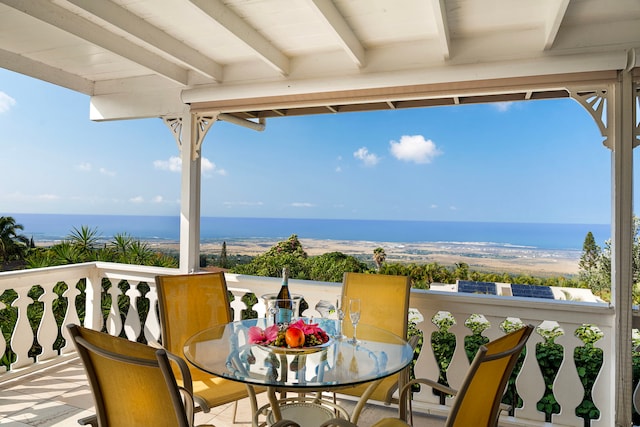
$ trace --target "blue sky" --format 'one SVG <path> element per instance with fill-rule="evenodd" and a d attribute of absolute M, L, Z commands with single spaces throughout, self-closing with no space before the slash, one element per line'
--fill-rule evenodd
<path fill-rule="evenodd" d="M 305 218 L 431 220 L 609 224 L 611 200 L 611 156 L 592 118 L 578 103 L 570 99 L 430 108 L 368 113 L 352 113 L 269 119 L 264 133 L 221 122 L 214 123 L 203 143 L 202 216 Z M 89 121 L 89 97 L 53 85 L 0 69 L 0 115 L 3 182 L 0 188 L 0 205 L 5 213 L 40 213 L 178 215 L 180 194 L 179 151 L 171 133 L 159 118 L 109 122 Z"/>

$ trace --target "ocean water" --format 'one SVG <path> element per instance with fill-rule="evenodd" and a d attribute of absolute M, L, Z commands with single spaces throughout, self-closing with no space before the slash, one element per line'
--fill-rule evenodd
<path fill-rule="evenodd" d="M 340 240 L 407 243 L 428 242 L 452 242 L 507 247 L 526 247 L 550 250 L 581 250 L 587 232 L 591 231 L 600 247 L 610 236 L 610 224 L 555 224 L 476 222 L 361 220 L 252 218 L 203 217 L 201 223 L 201 239 L 202 243 L 241 240 L 283 240 L 294 234 L 303 239 Z M 36 242 L 60 240 L 69 235 L 74 227 L 88 226 L 97 230 L 102 239 L 109 240 L 116 234 L 125 233 L 142 240 L 171 242 L 179 240 L 179 217 L 167 216 L 74 215 L 46 214 L 1 214 L 15 217 L 17 223 L 24 226 L 23 235 L 33 237 Z"/>

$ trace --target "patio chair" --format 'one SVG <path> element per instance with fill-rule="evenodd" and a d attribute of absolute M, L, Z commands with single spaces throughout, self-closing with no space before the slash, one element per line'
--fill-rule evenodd
<path fill-rule="evenodd" d="M 170 362 L 166 351 L 72 324 L 67 326 L 85 368 L 95 402 L 96 416 L 82 419 L 80 423 L 98 426 L 123 427 L 147 425 L 162 426 L 191 427 L 194 423 L 194 406 L 188 370 L 183 360 L 175 359 Z M 178 369 L 182 370 L 184 380 L 181 388 L 177 385 L 170 363 L 174 362 Z"/>
<path fill-rule="evenodd" d="M 394 275 L 370 274 L 349 272 L 344 274 L 342 293 L 345 303 L 345 319 L 343 323 L 343 333 L 348 336 L 352 336 L 353 328 L 349 320 L 347 304 L 349 298 L 359 298 L 361 302 L 361 312 L 360 323 L 375 326 L 389 331 L 406 339 L 408 327 L 408 315 L 410 291 L 410 282 L 409 277 Z M 370 382 L 353 388 L 340 389 L 340 393 L 359 397 L 365 401 L 369 399 L 380 401 L 386 404 L 399 402 L 392 395 L 409 380 L 410 367 L 400 372 L 400 373 L 384 379 L 380 383 L 370 395 L 365 394 Z M 352 421 L 357 422 L 361 408 L 357 407 L 351 417 Z M 409 343 L 415 346 L 418 340 L 413 340 Z"/>
<path fill-rule="evenodd" d="M 417 379 L 409 381 L 401 390 L 399 414 L 399 418 L 386 418 L 378 421 L 372 427 L 406 427 L 408 417 L 412 415 L 408 406 L 410 399 L 410 391 L 412 384 L 423 384 L 453 396 L 454 400 L 444 425 L 446 427 L 495 427 L 501 410 L 507 408 L 501 402 L 506 386 L 518 359 L 534 327 L 530 325 L 499 338 L 479 348 L 463 380 L 459 390 L 450 388 L 428 379 Z M 356 425 L 342 419 L 335 419 L 323 423 L 322 427 L 334 426 L 351 427 Z"/>
<path fill-rule="evenodd" d="M 228 323 L 232 321 L 226 280 L 223 272 L 156 276 L 162 344 L 167 351 L 184 358 L 183 347 L 187 339 L 198 332 L 211 327 Z M 194 399 L 201 410 L 207 412 L 213 407 L 235 402 L 234 417 L 235 422 L 238 400 L 249 397 L 253 414 L 258 410 L 254 388 L 241 383 L 213 376 L 196 367 L 187 361 L 192 380 Z M 182 379 L 177 372 L 178 382 Z"/>

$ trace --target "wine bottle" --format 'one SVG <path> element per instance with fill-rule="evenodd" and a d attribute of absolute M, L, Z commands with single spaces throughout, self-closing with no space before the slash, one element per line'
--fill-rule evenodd
<path fill-rule="evenodd" d="M 276 316 L 276 324 L 286 324 L 291 323 L 293 315 L 293 301 L 288 286 L 288 270 L 285 266 L 282 271 L 282 284 L 276 299 L 276 305 L 278 310 Z"/>

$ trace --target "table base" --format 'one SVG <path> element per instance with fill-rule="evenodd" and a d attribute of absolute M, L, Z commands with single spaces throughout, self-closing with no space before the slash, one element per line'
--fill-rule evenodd
<path fill-rule="evenodd" d="M 285 419 L 294 421 L 302 427 L 317 427 L 323 422 L 333 418 L 340 418 L 349 419 L 349 414 L 344 408 L 332 402 L 316 397 L 305 397 L 300 396 L 296 397 L 278 399 L 278 411 L 281 419 Z M 262 426 L 266 425 L 270 426 L 279 420 L 272 409 L 272 404 L 270 403 L 263 406 L 257 411 L 254 425 Z M 266 423 L 259 424 L 257 418 L 259 414 L 266 415 Z"/>

